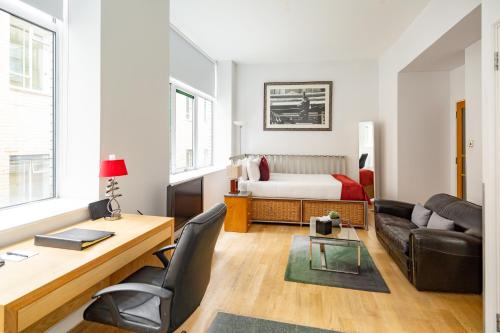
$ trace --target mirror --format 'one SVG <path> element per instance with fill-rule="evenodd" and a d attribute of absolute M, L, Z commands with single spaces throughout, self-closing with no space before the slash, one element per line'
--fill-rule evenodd
<path fill-rule="evenodd" d="M 364 188 L 368 196 L 372 199 L 375 197 L 375 130 L 373 121 L 359 122 L 359 182 Z"/>

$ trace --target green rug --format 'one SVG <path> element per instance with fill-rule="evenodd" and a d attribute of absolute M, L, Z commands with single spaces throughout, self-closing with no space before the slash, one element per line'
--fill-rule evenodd
<path fill-rule="evenodd" d="M 321 329 L 297 325 L 261 319 L 250 317 L 242 316 L 219 312 L 209 328 L 207 333 L 286 333 L 340 333 L 340 332 Z"/>
<path fill-rule="evenodd" d="M 294 235 L 285 274 L 285 280 L 289 281 L 335 287 L 377 292 L 390 293 L 389 289 L 383 278 L 377 268 L 364 244 L 362 244 L 361 251 L 361 266 L 359 275 L 324 271 L 312 270 L 309 267 L 309 260 L 308 256 L 309 246 L 309 236 L 304 236 Z M 342 268 L 354 264 L 357 253 L 354 248 L 350 248 L 337 246 L 325 246 L 327 262 L 328 267 Z M 313 245 L 313 267 L 320 267 L 319 245 Z"/>

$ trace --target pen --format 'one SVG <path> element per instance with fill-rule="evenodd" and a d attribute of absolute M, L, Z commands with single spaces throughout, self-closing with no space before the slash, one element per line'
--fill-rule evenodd
<path fill-rule="evenodd" d="M 11 255 L 18 256 L 26 258 L 29 258 L 29 256 L 24 254 L 17 253 L 8 251 L 9 252 L 6 252 L 7 255 Z"/>

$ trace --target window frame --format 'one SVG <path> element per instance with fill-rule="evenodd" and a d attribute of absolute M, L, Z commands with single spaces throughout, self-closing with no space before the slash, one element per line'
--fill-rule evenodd
<path fill-rule="evenodd" d="M 170 136 L 171 145 L 170 158 L 171 175 L 176 175 L 195 170 L 198 170 L 214 166 L 214 138 L 215 98 L 191 87 L 175 79 L 170 78 Z M 175 163 L 176 151 L 176 103 L 176 98 L 177 90 L 183 93 L 194 97 L 193 106 L 192 119 L 193 133 L 192 137 L 193 143 L 193 164 L 191 168 L 177 168 Z M 198 155 L 198 103 L 200 97 L 211 102 L 212 106 L 211 117 L 211 160 L 209 165 L 199 166 Z"/>
<path fill-rule="evenodd" d="M 59 154 L 59 143 L 61 128 L 59 121 L 62 102 L 61 84 L 62 80 L 61 76 L 63 63 L 62 40 L 63 42 L 63 23 L 59 20 L 43 12 L 20 1 L 4 0 L 0 0 L 0 10 L 23 21 L 49 31 L 53 34 L 53 40 L 52 51 L 53 55 L 52 64 L 52 73 L 53 77 L 52 92 L 52 177 L 52 196 L 50 197 L 0 207 L 0 211 L 6 209 L 58 198 L 60 185 L 59 183 L 62 163 Z M 50 95 L 50 90 L 38 90 L 28 89 L 21 87 L 11 86 L 9 77 L 8 89 L 23 91 L 29 93 Z M 10 66 L 8 76 L 10 77 Z"/>

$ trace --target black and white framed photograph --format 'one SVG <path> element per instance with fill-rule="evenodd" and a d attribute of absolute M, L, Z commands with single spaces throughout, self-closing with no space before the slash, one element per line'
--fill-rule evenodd
<path fill-rule="evenodd" d="M 332 101 L 333 81 L 315 81 L 313 82 L 268 82 L 264 84 L 264 130 L 299 131 L 331 131 L 332 127 Z"/>

